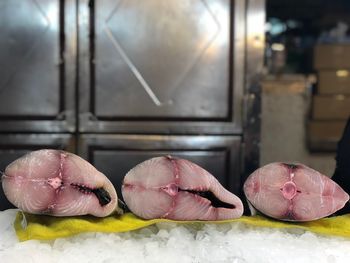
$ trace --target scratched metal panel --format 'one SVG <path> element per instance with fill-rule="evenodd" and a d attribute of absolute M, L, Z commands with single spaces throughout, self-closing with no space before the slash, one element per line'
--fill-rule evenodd
<path fill-rule="evenodd" d="M 159 136 L 137 135 L 84 135 L 80 143 L 80 154 L 91 162 L 112 181 L 121 198 L 120 188 L 125 174 L 132 168 L 139 163 L 150 158 L 158 156 L 170 155 L 187 159 L 196 163 L 209 171 L 228 189 L 235 193 L 239 193 L 240 178 L 239 163 L 241 155 L 240 150 L 241 137 L 237 136 L 229 136 L 224 138 L 221 136 Z"/>
<path fill-rule="evenodd" d="M 23 155 L 28 152 L 44 148 L 63 149 L 70 151 L 74 151 L 73 143 L 73 139 L 71 135 L 67 134 L 51 134 L 53 135 L 45 134 L 0 134 L 0 174 L 4 173 L 6 166 L 10 163 Z M 0 211 L 13 207 L 12 203 L 9 203 L 4 194 L 2 187 L 0 187 Z"/>
<path fill-rule="evenodd" d="M 73 112 L 73 103 L 74 99 L 71 95 L 70 103 L 65 101 L 71 93 L 66 89 L 69 84 L 66 80 L 67 70 L 71 69 L 71 65 L 66 66 L 65 62 L 71 62 L 69 46 L 65 46 L 64 37 L 64 6 L 63 1 L 55 0 L 2 0 L 0 4 L 0 63 L 1 67 L 0 76 L 0 130 L 4 131 L 27 130 L 36 130 L 61 131 L 69 129 L 65 123 L 67 116 Z M 72 14 L 73 9 L 67 12 L 66 19 Z M 71 0 L 67 0 L 66 6 L 70 5 Z M 34 121 L 41 120 L 41 125 Z M 62 51 L 66 50 L 65 57 Z M 28 124 L 28 120 L 33 121 Z"/>
<path fill-rule="evenodd" d="M 93 32 L 94 36 L 92 72 L 92 87 L 91 110 L 99 119 L 110 118 L 114 119 L 169 118 L 200 120 L 216 119 L 227 120 L 231 115 L 231 102 L 230 63 L 231 59 L 230 48 L 230 1 L 224 0 L 207 0 L 185 1 L 171 0 L 167 1 L 157 0 L 142 1 L 134 0 L 122 1 L 103 0 L 95 2 L 94 16 L 95 20 Z"/>

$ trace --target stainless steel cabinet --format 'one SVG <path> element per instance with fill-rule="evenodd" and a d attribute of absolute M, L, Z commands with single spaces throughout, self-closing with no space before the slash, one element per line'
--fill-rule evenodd
<path fill-rule="evenodd" d="M 131 119 L 148 118 L 152 119 L 165 118 L 169 121 L 178 118 L 198 120 L 211 119 L 228 119 L 230 112 L 230 92 L 232 88 L 229 84 L 230 74 L 229 61 L 231 54 L 229 49 L 230 45 L 230 5 L 229 1 L 184 1 L 170 0 L 165 3 L 158 0 L 142 1 L 131 0 L 127 1 L 95 1 L 93 37 L 94 57 L 89 66 L 94 72 L 91 88 L 92 95 L 90 109 L 99 119 Z"/>
<path fill-rule="evenodd" d="M 162 1 L 157 0 L 143 1 L 132 0 L 124 1 L 101 0 L 92 2 L 91 9 L 80 8 L 80 12 L 90 19 L 86 21 L 86 27 L 79 40 L 85 46 L 81 50 L 80 61 L 82 65 L 79 78 L 81 85 L 80 123 L 79 128 L 81 132 L 99 132 L 174 133 L 179 134 L 194 133 L 225 134 L 242 133 L 242 101 L 244 81 L 244 14 L 245 10 L 244 1 L 212 0 L 180 1 L 176 0 Z M 242 19 L 233 24 L 233 19 L 237 16 Z"/>
<path fill-rule="evenodd" d="M 0 79 L 0 132 L 74 132 L 75 126 L 74 74 L 75 60 L 73 47 L 65 36 L 70 28 L 71 17 L 74 10 L 66 10 L 63 1 L 53 0 L 2 0 L 0 4 L 0 62 L 1 66 Z"/>
<path fill-rule="evenodd" d="M 0 62 L 3 69 L 0 73 L 0 138 L 2 165 L 28 150 L 44 147 L 64 148 L 77 153 L 91 162 L 108 176 L 118 189 L 125 173 L 139 162 L 157 155 L 170 154 L 189 159 L 201 165 L 214 174 L 228 189 L 238 194 L 245 176 L 258 165 L 260 93 L 259 76 L 262 66 L 264 22 L 264 0 L 258 0 L 170 0 L 166 1 L 158 0 L 141 1 L 131 0 L 5 0 L 0 2 Z M 45 143 L 41 143 L 32 138 L 45 138 Z M 13 143 L 9 143 L 5 138 L 12 138 Z"/>

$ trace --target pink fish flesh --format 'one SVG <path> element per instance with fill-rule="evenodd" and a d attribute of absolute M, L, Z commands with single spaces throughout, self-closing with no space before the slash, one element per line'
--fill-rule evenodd
<path fill-rule="evenodd" d="M 39 150 L 27 154 L 8 165 L 2 177 L 2 185 L 5 195 L 12 204 L 26 212 L 37 214 L 47 214 L 57 216 L 68 216 L 89 214 L 100 217 L 106 216 L 112 213 L 117 207 L 117 194 L 112 184 L 105 175 L 98 171 L 88 162 L 76 155 L 67 152 L 56 150 Z"/>
<path fill-rule="evenodd" d="M 254 208 L 266 215 L 276 219 L 291 221 L 309 221 L 318 219 L 332 214 L 343 207 L 349 200 L 349 195 L 336 183 L 326 176 L 302 164 L 271 163 L 258 169 L 248 177 L 244 184 L 244 192 L 248 200 Z"/>
<path fill-rule="evenodd" d="M 187 160 L 181 159 L 175 159 L 170 156 L 153 158 L 138 165 L 128 172 L 124 179 L 122 189 L 122 193 L 124 200 L 131 211 L 138 216 L 146 219 L 159 218 L 165 218 L 177 220 L 222 220 L 236 218 L 240 217 L 243 213 L 243 204 L 239 198 L 227 190 L 219 183 L 215 177 L 205 170 L 197 165 Z"/>

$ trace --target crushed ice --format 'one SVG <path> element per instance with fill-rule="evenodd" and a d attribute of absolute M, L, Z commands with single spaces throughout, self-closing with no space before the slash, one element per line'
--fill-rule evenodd
<path fill-rule="evenodd" d="M 124 233 L 87 233 L 67 238 L 62 238 L 51 241 L 40 241 L 34 240 L 22 242 L 18 242 L 13 227 L 13 223 L 17 210 L 8 210 L 0 212 L 0 263 L 30 262 L 57 263 L 77 262 L 92 263 L 101 262 L 105 263 L 120 262 L 132 263 L 137 262 L 157 262 L 206 263 L 213 262 L 224 263 L 228 262 L 237 263 L 253 263 L 282 262 L 328 263 L 349 262 L 350 254 L 350 239 L 320 236 L 306 231 L 282 230 L 274 230 L 249 226 L 240 223 L 222 224 L 218 225 L 212 224 L 200 224 L 186 225 L 170 223 L 161 223 L 136 231 Z"/>

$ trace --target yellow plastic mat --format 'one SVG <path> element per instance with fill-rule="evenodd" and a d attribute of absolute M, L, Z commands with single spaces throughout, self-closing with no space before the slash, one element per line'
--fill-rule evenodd
<path fill-rule="evenodd" d="M 307 230 L 315 233 L 333 236 L 337 236 L 350 238 L 350 214 L 346 215 L 322 219 L 310 222 L 301 223 L 283 222 L 260 216 L 244 216 L 237 219 L 221 221 L 176 221 L 164 219 L 142 220 L 131 213 L 127 213 L 121 216 L 111 216 L 103 218 L 99 218 L 91 216 L 65 217 L 56 217 L 40 215 L 34 215 L 22 212 L 18 212 L 14 224 L 17 236 L 22 241 L 33 239 L 42 240 L 49 240 L 58 238 L 67 237 L 86 232 L 123 232 L 130 231 L 146 227 L 159 222 L 172 222 L 184 224 L 199 223 L 214 223 L 219 224 L 226 223 L 239 222 L 253 226 L 271 228 L 297 228 Z"/>

